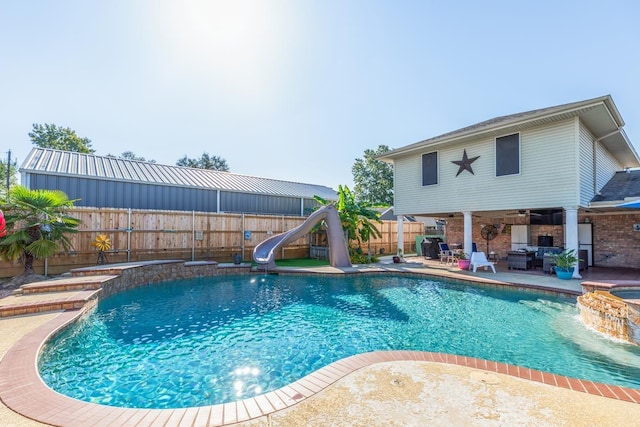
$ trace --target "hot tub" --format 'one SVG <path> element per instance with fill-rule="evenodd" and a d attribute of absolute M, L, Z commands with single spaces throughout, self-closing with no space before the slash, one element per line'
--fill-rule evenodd
<path fill-rule="evenodd" d="M 635 288 L 612 288 L 609 292 L 613 295 L 626 300 L 633 300 L 637 299 L 640 300 L 640 286 Z"/>

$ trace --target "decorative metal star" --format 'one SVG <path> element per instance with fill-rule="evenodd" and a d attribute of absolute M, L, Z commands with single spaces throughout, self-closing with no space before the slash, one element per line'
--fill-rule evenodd
<path fill-rule="evenodd" d="M 458 172 L 457 171 L 456 177 L 465 170 L 468 170 L 471 174 L 475 174 L 474 173 L 472 169 L 471 164 L 472 163 L 480 157 L 481 156 L 477 156 L 469 159 L 466 152 L 466 148 L 463 152 L 463 157 L 461 161 L 450 161 L 453 163 L 460 166 L 459 167 Z"/>

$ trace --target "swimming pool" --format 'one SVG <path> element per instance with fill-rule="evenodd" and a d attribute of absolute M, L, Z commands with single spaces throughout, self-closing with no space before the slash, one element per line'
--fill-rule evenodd
<path fill-rule="evenodd" d="M 359 276 L 343 277 L 274 275 L 260 276 L 242 275 L 187 280 L 135 288 L 101 301 L 95 312 L 65 330 L 45 346 L 39 362 L 40 373 L 45 382 L 56 391 L 81 400 L 115 406 L 146 408 L 175 408 L 217 404 L 251 397 L 286 385 L 334 361 L 354 354 L 377 350 L 419 350 L 466 355 L 594 381 L 636 388 L 640 387 L 640 350 L 634 346 L 615 342 L 587 329 L 578 318 L 574 300 L 540 295 L 536 293 L 461 285 L 406 276 Z"/>
<path fill-rule="evenodd" d="M 636 288 L 630 289 L 626 288 L 620 289 L 615 289 L 615 288 L 611 290 L 610 291 L 611 294 L 623 299 L 640 299 L 640 289 Z"/>

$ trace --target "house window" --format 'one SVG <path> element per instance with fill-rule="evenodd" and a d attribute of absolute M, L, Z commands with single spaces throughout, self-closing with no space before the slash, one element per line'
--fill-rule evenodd
<path fill-rule="evenodd" d="M 513 134 L 506 136 L 496 138 L 496 176 L 500 176 L 518 174 L 520 173 L 520 134 Z"/>
<path fill-rule="evenodd" d="M 438 184 L 438 175 L 437 152 L 431 152 L 433 153 L 422 154 L 422 186 L 430 185 Z"/>

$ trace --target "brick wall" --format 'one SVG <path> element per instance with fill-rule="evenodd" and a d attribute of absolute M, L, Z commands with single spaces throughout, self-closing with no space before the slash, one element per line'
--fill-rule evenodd
<path fill-rule="evenodd" d="M 594 264 L 598 266 L 625 267 L 640 268 L 640 231 L 634 231 L 633 224 L 640 224 L 640 214 L 613 214 L 611 215 L 599 215 L 590 217 L 593 223 L 594 251 Z"/>
<path fill-rule="evenodd" d="M 640 213 L 614 213 L 610 214 L 581 214 L 578 222 L 584 222 L 586 216 L 593 224 L 593 261 L 595 266 L 621 267 L 640 268 L 640 231 L 634 231 L 633 224 L 640 224 Z M 511 249 L 511 235 L 507 232 L 503 232 L 505 225 L 522 224 L 528 224 L 528 217 L 473 218 L 473 240 L 477 245 L 479 250 L 486 252 L 486 242 L 481 235 L 481 229 L 483 225 L 488 224 L 500 225 L 500 232 L 497 237 L 489 242 L 489 251 L 495 251 L 503 260 Z M 531 246 L 537 246 L 537 235 L 548 235 L 553 236 L 554 246 L 564 246 L 564 229 L 562 225 L 530 225 Z M 446 218 L 445 239 L 447 243 L 463 245 L 463 217 Z"/>
<path fill-rule="evenodd" d="M 473 218 L 473 242 L 475 242 L 479 251 L 488 252 L 495 252 L 500 259 L 504 259 L 511 248 L 511 235 L 509 231 L 508 225 L 519 224 L 526 224 L 527 217 L 510 217 L 508 218 Z M 445 235 L 445 240 L 450 244 L 458 244 L 462 246 L 464 241 L 463 220 L 462 216 L 461 217 L 448 218 L 446 222 Z M 496 225 L 499 231 L 498 235 L 492 240 L 488 242 L 489 251 L 487 251 L 487 241 L 482 237 L 481 232 L 482 227 L 489 224 Z"/>

